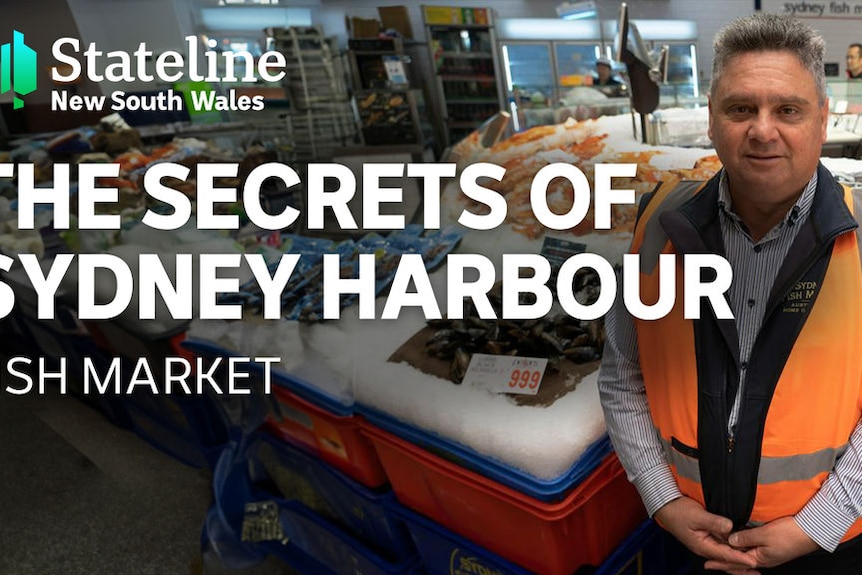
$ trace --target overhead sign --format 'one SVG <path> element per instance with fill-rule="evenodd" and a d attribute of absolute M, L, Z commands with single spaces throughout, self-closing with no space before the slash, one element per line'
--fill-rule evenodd
<path fill-rule="evenodd" d="M 832 19 L 837 18 L 844 19 L 851 18 L 862 19 L 862 0 L 820 1 L 805 1 L 761 0 L 761 10 L 769 12 L 791 14 L 799 18 L 818 19 Z"/>

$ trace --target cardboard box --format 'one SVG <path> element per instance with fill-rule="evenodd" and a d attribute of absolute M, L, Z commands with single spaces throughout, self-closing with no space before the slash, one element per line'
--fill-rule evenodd
<path fill-rule="evenodd" d="M 460 8 L 441 6 L 423 6 L 423 13 L 426 24 L 454 25 L 463 24 L 463 14 Z"/>
<path fill-rule="evenodd" d="M 410 21 L 407 7 L 402 5 L 396 6 L 378 7 L 377 9 L 383 29 L 395 29 L 401 34 L 403 38 L 409 39 L 413 39 L 413 35 L 412 26 Z"/>
<path fill-rule="evenodd" d="M 348 17 L 348 29 L 352 38 L 376 38 L 380 31 L 380 22 L 374 19 L 368 19 L 356 17 Z"/>
<path fill-rule="evenodd" d="M 484 8 L 451 7 L 447 6 L 423 6 L 423 14 L 426 25 L 477 25 L 488 26 L 490 21 L 488 9 Z"/>

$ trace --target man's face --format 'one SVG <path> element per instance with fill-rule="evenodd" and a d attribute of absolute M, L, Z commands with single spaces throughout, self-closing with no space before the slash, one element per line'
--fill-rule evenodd
<path fill-rule="evenodd" d="M 611 68 L 603 64 L 598 64 L 596 67 L 598 79 L 602 82 L 607 81 L 611 75 Z"/>
<path fill-rule="evenodd" d="M 814 78 L 793 54 L 786 51 L 763 51 L 742 54 L 730 60 L 720 76 L 709 101 L 709 135 L 726 170 L 734 198 L 745 199 L 753 203 L 772 204 L 784 202 L 801 191 L 816 169 L 825 137 L 829 102 L 820 105 Z"/>
<path fill-rule="evenodd" d="M 846 58 L 847 68 L 854 76 L 862 72 L 862 51 L 857 47 L 849 47 L 847 53 Z"/>

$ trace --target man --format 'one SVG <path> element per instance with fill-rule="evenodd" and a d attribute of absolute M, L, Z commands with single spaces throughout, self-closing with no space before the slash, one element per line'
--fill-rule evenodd
<path fill-rule="evenodd" d="M 847 77 L 851 80 L 862 80 L 862 44 L 854 43 L 849 46 L 846 57 L 847 69 Z"/>
<path fill-rule="evenodd" d="M 705 559 L 705 569 L 738 573 L 859 573 L 862 554 L 862 428 L 859 424 L 862 393 L 862 277 L 852 198 L 818 162 L 829 116 L 823 66 L 824 42 L 810 28 L 791 17 L 760 12 L 727 25 L 717 36 L 709 103 L 709 133 L 724 167 L 710 182 L 659 189 L 643 206 L 631 249 L 640 255 L 642 301 L 654 304 L 660 291 L 658 253 L 719 253 L 729 261 L 735 276 L 726 297 L 734 319 L 719 319 L 709 303 L 701 305 L 700 320 L 683 317 L 683 289 L 677 287 L 675 308 L 663 318 L 655 321 L 634 320 L 620 305 L 606 317 L 607 341 L 599 384 L 609 432 L 619 456 L 651 515 L 693 552 Z"/>
<path fill-rule="evenodd" d="M 622 95 L 625 89 L 624 84 L 617 79 L 613 77 L 612 70 L 612 65 L 610 60 L 606 58 L 599 58 L 596 63 L 596 74 L 593 79 L 593 86 L 609 97 L 617 97 Z"/>

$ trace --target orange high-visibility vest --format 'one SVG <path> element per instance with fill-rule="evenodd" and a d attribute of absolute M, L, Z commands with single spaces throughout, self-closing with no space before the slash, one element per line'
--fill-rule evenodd
<path fill-rule="evenodd" d="M 845 449 L 862 413 L 862 271 L 859 242 L 852 217 L 853 199 L 849 190 L 841 190 L 828 173 L 821 173 L 812 211 L 802 231 L 802 248 L 794 242 L 784 268 L 780 271 L 750 360 L 739 422 L 732 439 L 727 433 L 727 420 L 739 379 L 738 341 L 733 320 L 717 320 L 711 310 L 696 321 L 683 318 L 683 261 L 677 256 L 675 307 L 666 317 L 653 321 L 635 320 L 641 364 L 652 420 L 663 442 L 670 466 L 683 494 L 704 504 L 708 510 L 730 517 L 737 528 L 796 514 L 816 493 Z M 635 229 L 632 252 L 640 254 L 641 299 L 645 304 L 658 301 L 659 279 L 658 254 L 668 253 L 722 252 L 718 223 L 717 178 L 708 183 L 686 182 L 672 188 L 659 188 L 645 208 Z M 862 519 L 854 523 L 843 540 L 862 534 Z"/>

